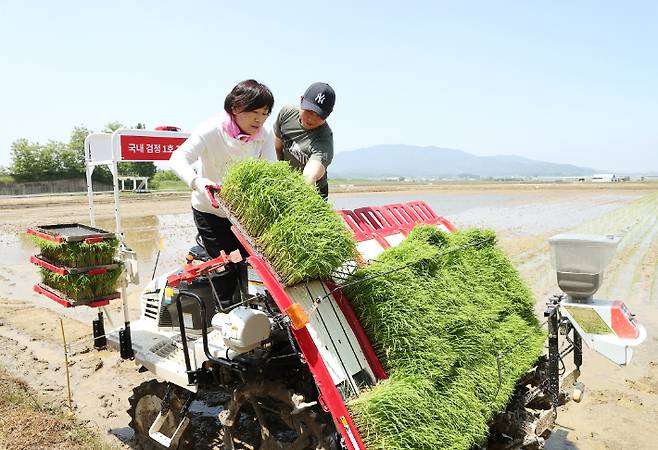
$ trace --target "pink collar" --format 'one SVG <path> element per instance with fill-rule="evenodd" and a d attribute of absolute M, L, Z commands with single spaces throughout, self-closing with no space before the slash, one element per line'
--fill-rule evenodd
<path fill-rule="evenodd" d="M 263 131 L 263 127 L 260 128 L 256 134 L 252 135 L 247 134 L 242 132 L 236 122 L 233 116 L 225 111 L 222 111 L 222 127 L 225 132 L 231 137 L 235 139 L 239 140 L 243 142 L 251 142 L 258 139 L 262 137 Z"/>

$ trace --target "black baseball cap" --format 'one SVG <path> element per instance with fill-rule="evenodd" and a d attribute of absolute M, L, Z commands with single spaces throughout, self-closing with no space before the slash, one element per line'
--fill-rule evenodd
<path fill-rule="evenodd" d="M 301 108 L 305 110 L 309 110 L 314 112 L 324 119 L 325 119 L 332 113 L 335 102 L 335 92 L 327 83 L 317 82 L 310 85 L 304 94 L 301 103 Z"/>

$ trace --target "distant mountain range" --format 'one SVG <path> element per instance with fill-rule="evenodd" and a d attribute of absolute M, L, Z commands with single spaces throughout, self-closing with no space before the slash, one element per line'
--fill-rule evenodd
<path fill-rule="evenodd" d="M 433 147 L 423 147 L 403 145 L 380 145 L 371 147 L 336 153 L 329 169 L 330 177 L 362 178 L 404 177 L 411 178 L 457 178 L 502 177 L 565 176 L 578 176 L 589 175 L 599 172 L 593 169 L 566 164 L 559 164 L 533 160 L 513 155 L 485 156 L 476 156 L 459 150 Z"/>

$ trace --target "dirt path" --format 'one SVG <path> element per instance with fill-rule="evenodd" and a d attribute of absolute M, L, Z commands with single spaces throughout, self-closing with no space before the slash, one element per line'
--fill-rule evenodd
<path fill-rule="evenodd" d="M 582 403 L 568 405 L 558 413 L 559 426 L 549 444 L 550 449 L 656 449 L 658 445 L 650 432 L 658 415 L 658 215 L 658 193 L 645 190 L 566 189 L 559 185 L 556 189 L 527 187 L 503 190 L 460 188 L 408 193 L 428 202 L 460 227 L 486 226 L 497 230 L 500 242 L 531 286 L 538 300 L 538 312 L 544 299 L 557 290 L 548 255 L 547 238 L 558 231 L 613 234 L 624 236 L 617 255 L 608 271 L 600 296 L 625 300 L 650 332 L 647 343 L 637 349 L 631 367 L 619 368 L 590 351 L 585 351 L 582 381 L 587 385 L 587 394 Z M 52 198 L 0 200 L 0 255 L 0 364 L 38 390 L 47 392 L 60 403 L 67 400 L 59 317 L 63 317 L 67 337 L 73 350 L 71 370 L 74 403 L 78 417 L 87 421 L 111 441 L 127 448 L 138 448 L 128 427 L 128 400 L 132 387 L 152 377 L 139 373 L 132 362 L 120 360 L 116 352 L 93 350 L 90 326 L 96 311 L 78 308 L 65 310 L 33 293 L 31 287 L 38 277 L 37 270 L 26 261 L 32 250 L 21 235 L 26 227 L 44 223 L 87 222 L 88 212 L 85 197 L 59 197 Z M 176 266 L 194 234 L 187 193 L 124 198 L 121 210 L 128 240 L 141 256 L 140 260 L 142 280 L 150 279 L 159 239 L 165 241 L 159 260 L 157 274 Z M 96 198 L 97 224 L 110 229 L 114 212 L 111 196 Z M 120 305 L 113 304 L 106 311 L 116 327 L 121 323 Z M 129 293 L 132 315 L 137 314 L 139 287 L 132 287 Z M 372 204 L 384 204 L 386 194 L 360 194 Z M 350 194 L 334 195 L 334 201 L 339 207 L 350 200 Z M 465 206 L 463 194 L 472 202 Z"/>

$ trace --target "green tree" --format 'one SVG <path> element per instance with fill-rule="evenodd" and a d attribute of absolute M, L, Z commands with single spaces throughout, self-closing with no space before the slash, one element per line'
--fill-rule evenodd
<path fill-rule="evenodd" d="M 58 177 L 60 165 L 57 152 L 62 148 L 63 144 L 55 141 L 50 141 L 44 146 L 36 142 L 30 142 L 26 139 L 18 139 L 12 143 L 11 148 L 12 162 L 10 166 L 11 175 L 18 181 L 29 181 L 50 180 Z"/>
<path fill-rule="evenodd" d="M 91 131 L 83 125 L 74 127 L 67 144 L 58 141 L 50 140 L 45 144 L 31 142 L 26 139 L 18 139 L 11 144 L 11 165 L 6 169 L 0 168 L 0 176 L 10 175 L 17 181 L 35 181 L 84 177 L 85 171 L 85 156 L 84 141 Z M 155 164 L 151 162 L 128 162 L 119 164 L 119 175 L 153 176 L 157 170 Z M 112 182 L 111 172 L 104 166 L 96 166 L 93 175 L 93 181 Z M 120 122 L 110 122 L 104 127 L 104 132 L 112 132 L 124 127 Z M 140 129 L 145 129 L 145 125 L 139 122 L 135 128 Z"/>
<path fill-rule="evenodd" d="M 83 125 L 79 125 L 74 127 L 73 131 L 71 133 L 68 146 L 69 150 L 73 151 L 77 156 L 80 165 L 84 167 L 85 159 L 85 154 L 84 143 L 87 136 L 93 132 Z"/>
<path fill-rule="evenodd" d="M 67 145 L 60 142 L 52 142 L 47 144 L 46 148 L 51 147 L 57 164 L 56 171 L 56 176 L 59 178 L 80 178 L 84 176 L 84 164 L 80 162 L 79 155 Z"/>
<path fill-rule="evenodd" d="M 115 121 L 114 122 L 110 122 L 106 124 L 104 129 L 103 130 L 104 133 L 111 133 L 120 129 L 125 128 L 125 126 L 119 122 Z"/>
<path fill-rule="evenodd" d="M 84 174 L 85 154 L 84 142 L 87 136 L 93 132 L 83 125 L 75 126 L 69 139 L 68 150 L 75 153 L 77 160 L 82 168 L 82 174 Z M 92 180 L 104 183 L 112 184 L 112 176 L 108 166 L 96 166 L 92 175 Z"/>
<path fill-rule="evenodd" d="M 74 178 L 84 177 L 84 162 L 79 152 L 68 145 L 58 141 L 50 140 L 45 144 L 41 144 L 23 139 L 19 139 L 13 143 L 11 148 L 12 156 L 11 173 L 17 181 L 35 181 Z"/>
<path fill-rule="evenodd" d="M 12 177 L 8 168 L 3 166 L 0 166 L 0 185 L 12 184 L 16 180 Z"/>

